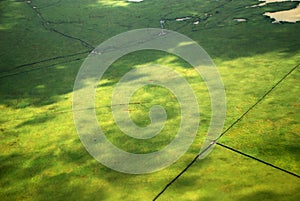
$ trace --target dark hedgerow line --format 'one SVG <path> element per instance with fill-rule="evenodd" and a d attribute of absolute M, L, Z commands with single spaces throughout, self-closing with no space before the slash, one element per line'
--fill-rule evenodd
<path fill-rule="evenodd" d="M 29 69 L 27 71 L 27 69 L 22 71 L 16 72 L 12 72 L 12 73 L 1 76 L 0 75 L 0 80 L 5 78 L 14 76 L 22 74 L 27 73 L 38 70 L 45 68 L 49 68 L 53 67 L 57 65 L 63 64 L 67 64 L 71 62 L 82 60 L 85 58 L 77 58 L 73 59 L 67 60 L 52 64 L 38 67 Z"/>
<path fill-rule="evenodd" d="M 222 147 L 230 150 L 241 155 L 245 156 L 249 158 L 257 161 L 264 164 L 269 166 L 278 170 L 286 173 L 296 177 L 299 178 L 300 178 L 300 175 L 297 174 L 287 170 L 274 165 L 258 158 L 245 153 L 233 148 L 226 145 L 222 144 L 218 142 L 216 144 Z"/>
<path fill-rule="evenodd" d="M 61 59 L 63 59 L 75 56 L 89 53 L 91 51 L 85 51 L 81 52 L 71 54 L 63 55 L 62 55 L 50 58 L 49 58 L 42 60 L 29 63 L 20 65 L 6 71 L 2 71 L 1 73 L 6 73 L 16 70 L 26 67 L 47 62 L 56 60 Z"/>

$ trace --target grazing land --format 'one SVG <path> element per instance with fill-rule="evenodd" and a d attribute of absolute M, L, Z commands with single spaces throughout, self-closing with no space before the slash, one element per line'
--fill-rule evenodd
<path fill-rule="evenodd" d="M 166 19 L 165 28 L 184 34 L 200 44 L 212 58 L 220 73 L 226 90 L 227 114 L 224 129 L 230 128 L 219 141 L 220 143 L 300 176 L 300 66 L 300 23 L 275 23 L 263 13 L 296 8 L 300 2 L 274 2 L 262 6 L 250 7 L 259 3 L 255 0 L 234 1 L 230 0 L 189 0 L 185 1 L 173 0 L 146 0 L 139 2 L 131 2 L 120 0 L 52 0 L 45 1 L 1 0 L 0 5 L 0 192 L 0 200 L 122 200 L 126 201 L 143 200 L 151 200 L 175 177 L 188 165 L 199 152 L 209 126 L 211 114 L 209 95 L 205 83 L 188 63 L 176 56 L 163 52 L 151 50 L 133 52 L 117 60 L 108 70 L 98 85 L 95 105 L 98 120 L 109 140 L 114 144 L 124 150 L 136 153 L 149 153 L 160 149 L 165 146 L 175 137 L 180 121 L 180 107 L 174 95 L 164 88 L 152 85 L 139 89 L 132 98 L 132 102 L 141 104 L 132 104 L 129 109 L 133 120 L 137 125 L 146 126 L 151 122 L 148 116 L 149 109 L 156 104 L 162 105 L 167 111 L 168 119 L 162 133 L 152 139 L 142 141 L 125 136 L 114 123 L 110 105 L 112 92 L 118 81 L 129 70 L 148 64 L 164 65 L 172 68 L 184 76 L 196 93 L 201 113 L 200 126 L 195 140 L 188 151 L 177 162 L 165 169 L 154 173 L 141 175 L 132 175 L 116 172 L 100 164 L 86 151 L 77 134 L 73 120 L 72 107 L 73 86 L 78 71 L 84 60 L 92 50 L 104 41 L 122 32 L 143 28 L 160 28 L 160 19 Z M 278 200 L 283 201 L 300 200 L 300 178 L 232 151 L 216 144 L 215 149 L 205 159 L 197 161 L 157 199 L 190 201 L 211 200 L 239 201 Z"/>

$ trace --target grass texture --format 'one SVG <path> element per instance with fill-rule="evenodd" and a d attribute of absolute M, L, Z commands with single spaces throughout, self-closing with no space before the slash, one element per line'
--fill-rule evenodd
<path fill-rule="evenodd" d="M 300 23 L 290 23 L 272 24 L 270 19 L 263 16 L 264 12 L 295 7 L 298 2 L 273 3 L 263 7 L 245 8 L 258 2 L 254 0 L 233 1 L 227 0 L 212 1 L 204 0 L 148 0 L 138 3 L 132 3 L 120 0 L 53 0 L 43 1 L 1 0 L 0 5 L 0 185 L 0 200 L 122 200 L 126 201 L 145 200 L 152 200 L 172 178 L 176 176 L 198 153 L 210 122 L 210 101 L 206 86 L 194 69 L 181 59 L 173 55 L 158 51 L 140 51 L 129 54 L 117 60 L 108 70 L 98 85 L 95 105 L 98 120 L 109 140 L 114 144 L 124 150 L 137 153 L 146 153 L 158 150 L 165 146 L 174 138 L 180 122 L 180 107 L 174 95 L 164 88 L 152 85 L 139 89 L 133 96 L 131 101 L 139 104 L 132 104 L 129 108 L 132 119 L 137 125 L 146 126 L 151 122 L 148 116 L 149 109 L 156 104 L 162 105 L 167 111 L 168 119 L 162 133 L 152 139 L 142 141 L 125 136 L 114 123 L 110 107 L 112 91 L 122 75 L 132 69 L 148 64 L 164 65 L 172 68 L 184 76 L 196 93 L 201 113 L 200 126 L 195 140 L 187 153 L 171 166 L 158 172 L 144 175 L 128 175 L 111 170 L 100 164 L 88 154 L 77 135 L 72 114 L 72 103 L 73 85 L 80 66 L 91 50 L 107 39 L 123 32 L 140 28 L 160 28 L 159 22 L 161 18 L 172 19 L 188 16 L 196 16 L 203 19 L 208 12 L 212 16 L 196 25 L 189 21 L 166 21 L 166 28 L 184 34 L 199 43 L 213 59 L 222 77 L 226 91 L 227 101 L 227 115 L 224 130 L 233 123 L 292 69 L 300 63 Z M 198 161 L 184 174 L 158 199 L 164 201 L 237 200 L 277 200 L 283 201 L 300 200 L 300 179 L 218 146 L 212 152 L 207 158 Z M 237 123 L 219 140 L 222 143 L 277 166 L 300 175 L 300 99 L 300 71 L 297 67 L 258 104 Z M 236 22 L 235 18 L 246 18 L 247 22 Z"/>

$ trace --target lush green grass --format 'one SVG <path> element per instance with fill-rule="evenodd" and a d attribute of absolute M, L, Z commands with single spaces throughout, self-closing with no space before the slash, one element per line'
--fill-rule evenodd
<path fill-rule="evenodd" d="M 227 99 L 227 116 L 224 130 L 228 127 L 296 65 L 300 63 L 300 40 L 299 36 L 300 24 L 272 24 L 271 20 L 262 16 L 262 12 L 293 7 L 296 3 L 279 3 L 260 8 L 245 8 L 246 6 L 256 4 L 256 0 L 234 1 L 216 1 L 194 0 L 185 1 L 169 0 L 162 1 L 156 0 L 134 3 L 112 0 L 64 0 L 34 1 L 29 5 L 24 1 L 2 0 L 0 4 L 0 87 L 0 196 L 2 200 L 152 200 L 157 193 L 189 163 L 199 151 L 210 120 L 210 102 L 205 83 L 188 64 L 175 56 L 157 51 L 143 51 L 132 53 L 123 57 L 114 63 L 99 83 L 96 96 L 97 116 L 100 124 L 111 141 L 122 149 L 138 153 L 145 153 L 158 150 L 174 138 L 180 118 L 179 106 L 174 95 L 165 89 L 155 86 L 144 87 L 135 93 L 131 101 L 141 103 L 130 105 L 132 119 L 139 125 L 144 126 L 149 124 L 148 112 L 153 104 L 160 104 L 165 107 L 169 118 L 162 133 L 154 138 L 146 141 L 133 139 L 123 135 L 113 121 L 109 105 L 112 91 L 119 79 L 129 70 L 148 64 L 159 64 L 171 67 L 184 76 L 192 86 L 196 93 L 201 111 L 201 122 L 196 140 L 186 154 L 170 167 L 155 173 L 143 175 L 129 175 L 116 172 L 101 165 L 88 154 L 77 136 L 72 115 L 72 91 L 76 75 L 87 53 L 72 56 L 30 65 L 23 65 L 63 55 L 67 55 L 92 50 L 77 39 L 81 39 L 94 46 L 115 35 L 131 29 L 150 27 L 159 27 L 160 17 L 171 18 L 194 15 L 202 17 L 208 12 L 214 15 L 197 26 L 182 22 L 168 21 L 167 28 L 181 32 L 198 42 L 212 57 L 220 72 L 226 89 Z M 163 194 L 161 200 L 300 200 L 300 180 L 294 177 L 220 147 L 216 148 L 205 160 L 198 161 Z M 221 138 L 220 142 L 300 175 L 300 144 L 299 67 L 280 84 L 259 104 Z M 233 18 L 248 18 L 246 23 L 236 23 Z M 74 38 L 67 37 L 52 30 L 58 31 Z M 37 13 L 32 6 L 37 6 Z M 42 14 L 42 18 L 38 17 L 38 13 Z"/>

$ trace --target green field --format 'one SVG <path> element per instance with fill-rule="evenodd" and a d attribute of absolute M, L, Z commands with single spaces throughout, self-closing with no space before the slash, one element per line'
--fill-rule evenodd
<path fill-rule="evenodd" d="M 133 139 L 123 134 L 114 122 L 110 106 L 112 92 L 118 81 L 129 70 L 148 64 L 156 64 L 168 66 L 182 74 L 191 85 L 196 93 L 201 113 L 200 126 L 195 140 L 187 153 L 172 165 L 162 170 L 151 174 L 135 175 L 119 173 L 100 164 L 86 151 L 77 134 L 73 119 L 72 106 L 73 87 L 77 73 L 84 60 L 92 50 L 104 41 L 126 31 L 143 28 L 160 28 L 160 18 L 170 19 L 165 24 L 166 28 L 186 35 L 201 45 L 213 59 L 222 77 L 226 92 L 227 106 L 227 114 L 224 129 L 231 128 L 219 139 L 220 143 L 295 174 L 292 175 L 217 145 L 208 157 L 197 161 L 156 200 L 165 201 L 220 201 L 258 201 L 287 201 L 300 200 L 300 155 L 300 36 L 300 23 L 274 23 L 262 13 L 293 8 L 300 2 L 273 3 L 263 7 L 245 8 L 259 2 L 255 0 L 234 1 L 230 0 L 189 0 L 185 1 L 173 0 L 145 0 L 139 3 L 132 3 L 121 0 L 50 0 L 46 1 L 0 0 L 0 186 L 0 200 L 122 200 L 126 201 L 145 200 L 153 200 L 156 195 L 193 160 L 198 153 L 209 126 L 211 115 L 210 100 L 205 83 L 188 63 L 176 56 L 164 52 L 148 50 L 133 52 L 117 60 L 108 70 L 98 85 L 95 104 L 98 121 L 109 140 L 114 144 L 124 150 L 136 153 L 149 153 L 160 149 L 165 146 L 175 137 L 180 119 L 180 106 L 172 93 L 162 87 L 148 86 L 137 91 L 132 98 L 133 103 L 129 108 L 132 119 L 137 125 L 146 126 L 151 122 L 148 116 L 149 109 L 155 104 L 163 105 L 169 116 L 162 133 L 152 139 L 146 140 Z M 175 21 L 174 19 L 191 15 L 191 20 Z M 198 24 L 192 24 L 194 19 L 204 19 Z M 236 22 L 237 18 L 247 19 L 247 22 Z M 206 13 L 212 15 L 205 20 Z M 242 119 L 237 121 L 246 112 Z"/>

